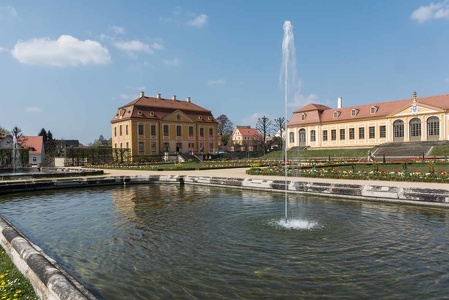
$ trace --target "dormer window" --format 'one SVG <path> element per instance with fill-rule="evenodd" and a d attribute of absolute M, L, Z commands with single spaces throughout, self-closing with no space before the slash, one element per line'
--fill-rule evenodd
<path fill-rule="evenodd" d="M 208 120 L 211 121 L 212 119 L 212 117 L 210 116 L 208 116 Z"/>
<path fill-rule="evenodd" d="M 352 109 L 351 114 L 351 116 L 356 116 L 359 112 L 359 110 L 357 109 Z"/>
<path fill-rule="evenodd" d="M 375 114 L 378 110 L 379 108 L 376 106 L 372 106 L 370 112 L 372 113 L 370 114 Z"/>
<path fill-rule="evenodd" d="M 140 110 L 138 110 L 138 115 L 142 115 L 142 111 Z"/>
<path fill-rule="evenodd" d="M 305 120 L 306 119 L 306 115 L 307 114 L 303 113 L 301 115 L 301 120 Z"/>
<path fill-rule="evenodd" d="M 338 118 L 340 116 L 341 112 L 339 111 L 335 111 L 333 115 L 335 117 L 333 118 Z"/>
<path fill-rule="evenodd" d="M 202 116 L 198 116 L 198 119 L 201 120 L 203 119 Z"/>
<path fill-rule="evenodd" d="M 152 116 L 154 116 L 154 111 L 150 111 L 149 115 Z"/>

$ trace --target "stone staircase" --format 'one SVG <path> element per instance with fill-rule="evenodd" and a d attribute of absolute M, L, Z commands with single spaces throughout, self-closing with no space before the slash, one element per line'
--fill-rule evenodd
<path fill-rule="evenodd" d="M 420 157 L 428 155 L 432 148 L 431 147 L 444 145 L 449 146 L 449 141 L 424 141 L 420 142 L 403 142 L 385 143 L 380 145 L 377 150 L 374 154 L 378 160 L 382 156 L 388 157 Z"/>

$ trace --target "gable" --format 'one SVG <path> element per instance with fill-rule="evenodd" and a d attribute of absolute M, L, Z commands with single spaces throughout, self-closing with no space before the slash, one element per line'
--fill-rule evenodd
<path fill-rule="evenodd" d="M 163 117 L 162 120 L 166 121 L 179 122 L 186 122 L 193 123 L 194 121 L 188 116 L 183 112 L 179 110 L 177 110 Z"/>
<path fill-rule="evenodd" d="M 412 103 L 390 114 L 389 117 L 399 117 L 410 116 L 426 114 L 437 114 L 443 112 L 444 110 L 424 104 L 420 103 Z"/>

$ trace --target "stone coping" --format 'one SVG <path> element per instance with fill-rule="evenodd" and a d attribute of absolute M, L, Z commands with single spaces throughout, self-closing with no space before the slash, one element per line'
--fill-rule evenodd
<path fill-rule="evenodd" d="M 118 185 L 162 183 L 185 184 L 190 184 L 258 190 L 316 195 L 343 198 L 354 200 L 363 200 L 387 202 L 445 208 L 449 208 L 449 190 L 434 188 L 420 188 L 382 185 L 382 181 L 369 184 L 301 181 L 231 177 L 188 175 L 164 175 L 130 175 L 68 178 L 6 181 L 0 182 L 0 194 L 55 189 Z M 19 270 L 30 280 L 38 296 L 42 299 L 96 299 L 92 294 L 53 260 L 8 221 L 0 214 L 0 242 L 3 247 Z"/>

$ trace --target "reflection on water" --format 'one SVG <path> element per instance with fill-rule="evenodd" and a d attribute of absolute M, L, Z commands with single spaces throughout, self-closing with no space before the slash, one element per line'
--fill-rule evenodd
<path fill-rule="evenodd" d="M 306 222 L 299 225 L 311 227 L 303 230 L 281 230 L 272 223 L 283 219 L 284 203 L 282 194 L 187 185 L 134 185 L 129 186 L 41 192 L 37 194 L 14 194 L 0 197 L 0 212 L 58 261 L 98 296 L 107 299 L 163 299 L 167 298 L 254 299 L 287 299 L 332 297 L 369 298 L 445 298 L 449 291 L 448 211 L 444 210 L 339 200 L 295 195 L 289 197 L 289 212 L 291 219 Z"/>

